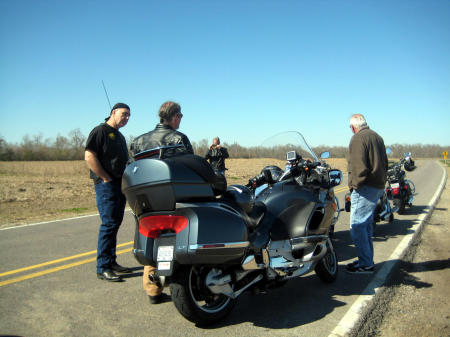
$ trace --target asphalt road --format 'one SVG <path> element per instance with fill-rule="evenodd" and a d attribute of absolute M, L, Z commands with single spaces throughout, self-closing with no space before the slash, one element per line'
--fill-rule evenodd
<path fill-rule="evenodd" d="M 123 265 L 134 267 L 134 272 L 121 283 L 111 283 L 97 279 L 95 271 L 95 253 L 99 220 L 98 215 L 0 230 L 0 335 L 39 336 L 206 336 L 328 336 L 333 330 L 371 280 L 371 275 L 350 275 L 344 272 L 344 265 L 355 258 L 355 252 L 348 229 L 349 213 L 342 212 L 336 228 L 335 245 L 340 263 L 340 273 L 336 282 L 330 285 L 322 283 L 314 273 L 289 281 L 283 288 L 272 290 L 268 294 L 255 296 L 246 293 L 241 296 L 230 316 L 219 325 L 206 329 L 197 327 L 182 317 L 171 302 L 151 306 L 142 288 L 142 269 L 131 254 L 132 242 L 134 235 L 134 221 L 128 212 L 119 233 L 118 262 Z M 380 268 L 415 223 L 419 215 L 425 211 L 442 178 L 443 170 L 435 161 L 418 161 L 418 168 L 413 172 L 408 172 L 407 176 L 415 182 L 417 193 L 413 207 L 401 216 L 397 215 L 393 223 L 381 223 L 375 233 L 374 244 L 376 268 Z M 336 188 L 342 205 L 346 182 Z"/>

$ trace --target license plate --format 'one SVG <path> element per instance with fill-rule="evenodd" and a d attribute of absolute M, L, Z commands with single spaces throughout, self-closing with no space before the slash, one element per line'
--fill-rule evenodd
<path fill-rule="evenodd" d="M 158 248 L 157 261 L 172 261 L 173 259 L 173 246 L 159 246 Z"/>
<path fill-rule="evenodd" d="M 399 183 L 393 183 L 392 185 L 391 183 L 391 188 L 399 188 Z"/>

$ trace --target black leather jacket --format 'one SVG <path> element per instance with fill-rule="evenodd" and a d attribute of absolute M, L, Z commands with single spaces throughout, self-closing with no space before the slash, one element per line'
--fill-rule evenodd
<path fill-rule="evenodd" d="M 133 156 L 143 151 L 162 146 L 184 144 L 185 148 L 181 148 L 175 149 L 176 153 L 173 153 L 172 155 L 184 153 L 189 153 L 193 154 L 193 149 L 191 144 L 187 136 L 182 133 L 175 130 L 171 126 L 164 124 L 160 123 L 156 125 L 155 129 L 147 133 L 141 135 L 134 140 L 130 146 L 130 150 Z"/>

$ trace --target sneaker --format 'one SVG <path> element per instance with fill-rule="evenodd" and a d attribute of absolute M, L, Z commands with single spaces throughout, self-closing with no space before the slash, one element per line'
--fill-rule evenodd
<path fill-rule="evenodd" d="M 356 260 L 346 265 L 346 267 L 356 267 L 358 264 L 358 260 Z"/>
<path fill-rule="evenodd" d="M 369 267 L 363 267 L 355 265 L 347 265 L 346 270 L 346 272 L 353 274 L 371 274 L 374 272 L 374 268 L 373 266 Z"/>

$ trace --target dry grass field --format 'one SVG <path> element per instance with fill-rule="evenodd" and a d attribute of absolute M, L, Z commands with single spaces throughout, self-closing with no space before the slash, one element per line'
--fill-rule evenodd
<path fill-rule="evenodd" d="M 0 162 L 0 227 L 71 217 L 79 215 L 96 213 L 95 194 L 92 181 L 89 177 L 89 172 L 84 161 L 60 161 L 58 162 Z M 246 184 L 250 178 L 259 173 L 264 166 L 271 165 L 277 165 L 284 169 L 284 161 L 269 159 L 228 159 L 226 175 L 229 184 Z M 330 159 L 326 161 L 333 167 L 346 171 L 346 159 Z"/>

